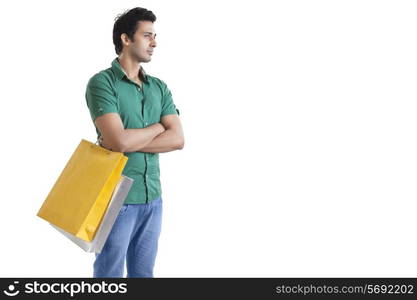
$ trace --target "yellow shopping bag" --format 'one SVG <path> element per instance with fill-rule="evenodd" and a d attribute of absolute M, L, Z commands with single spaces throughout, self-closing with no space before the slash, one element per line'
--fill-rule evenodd
<path fill-rule="evenodd" d="M 54 185 L 40 209 L 37 215 L 52 224 L 81 239 L 89 242 L 93 240 L 102 219 L 105 213 L 113 192 L 122 175 L 121 175 L 128 158 L 121 153 L 111 151 L 87 141 L 83 139 L 78 146 Z"/>

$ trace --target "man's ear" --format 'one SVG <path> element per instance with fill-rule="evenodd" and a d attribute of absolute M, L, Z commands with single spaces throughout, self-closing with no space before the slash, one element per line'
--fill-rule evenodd
<path fill-rule="evenodd" d="M 120 37 L 122 41 L 122 44 L 127 45 L 129 45 L 130 41 L 126 33 L 122 33 Z"/>

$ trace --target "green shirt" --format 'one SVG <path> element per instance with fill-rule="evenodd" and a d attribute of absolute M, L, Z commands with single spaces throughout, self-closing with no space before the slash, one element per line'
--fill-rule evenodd
<path fill-rule="evenodd" d="M 96 74 L 90 79 L 87 86 L 85 95 L 87 104 L 94 124 L 96 118 L 107 113 L 119 113 L 125 129 L 145 128 L 155 123 L 160 122 L 161 117 L 170 114 L 180 114 L 173 102 L 171 93 L 166 84 L 161 80 L 155 77 L 143 73 L 144 79 L 142 82 L 142 88 L 137 84 L 128 78 L 116 58 L 112 62 L 111 67 Z M 123 174 L 135 180 L 125 201 L 125 204 L 138 204 L 151 202 L 162 195 L 160 180 L 159 157 L 159 153 L 131 152 L 125 154 L 128 158 Z M 96 127 L 97 133 L 100 137 L 100 133 Z"/>

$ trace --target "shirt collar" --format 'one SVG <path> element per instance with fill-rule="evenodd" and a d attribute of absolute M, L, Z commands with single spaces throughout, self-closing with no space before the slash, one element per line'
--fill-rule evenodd
<path fill-rule="evenodd" d="M 116 58 L 112 61 L 111 65 L 112 69 L 118 80 L 122 79 L 126 74 L 122 68 L 118 60 L 118 58 Z M 142 72 L 142 73 L 146 82 L 148 81 L 148 76 L 144 70 L 142 66 L 140 66 L 139 74 L 139 78 L 140 76 L 141 70 Z"/>

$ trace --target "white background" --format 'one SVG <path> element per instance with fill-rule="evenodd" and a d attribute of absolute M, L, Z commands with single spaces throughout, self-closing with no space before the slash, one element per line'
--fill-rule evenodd
<path fill-rule="evenodd" d="M 160 155 L 164 205 L 163 225 L 155 271 L 156 277 L 318 277 L 417 276 L 416 247 L 417 146 L 416 137 L 417 3 L 412 1 L 210 1 L 2 1 L 0 5 L 1 63 L 1 128 L 0 277 L 91 277 L 94 258 L 70 242 L 36 214 L 73 151 L 82 138 L 95 142 L 95 131 L 83 96 L 88 79 L 97 72 L 108 67 L 115 56 L 112 35 L 114 17 L 127 9 L 140 5 L 156 13 L 157 47 L 151 62 L 143 65 L 148 73 L 167 82 L 180 111 L 186 139 L 184 150 Z"/>

